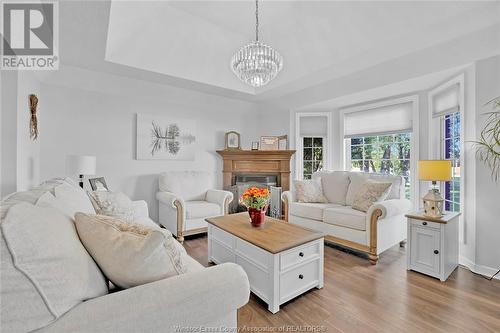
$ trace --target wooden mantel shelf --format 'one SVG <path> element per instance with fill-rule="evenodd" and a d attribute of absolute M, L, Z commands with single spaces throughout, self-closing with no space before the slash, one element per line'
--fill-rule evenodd
<path fill-rule="evenodd" d="M 290 189 L 290 159 L 296 150 L 218 150 L 217 152 L 223 159 L 223 179 L 224 187 L 228 187 L 232 185 L 234 175 L 245 173 L 268 174 L 274 174 L 278 175 L 278 181 L 284 192 Z"/>

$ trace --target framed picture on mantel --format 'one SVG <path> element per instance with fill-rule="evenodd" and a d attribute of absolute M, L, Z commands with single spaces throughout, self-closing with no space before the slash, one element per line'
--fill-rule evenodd
<path fill-rule="evenodd" d="M 260 141 L 260 150 L 278 150 L 279 148 L 279 138 L 276 136 L 261 136 Z"/>
<path fill-rule="evenodd" d="M 225 149 L 228 150 L 240 150 L 241 148 L 240 138 L 240 134 L 234 131 L 230 131 L 230 132 L 225 133 Z"/>

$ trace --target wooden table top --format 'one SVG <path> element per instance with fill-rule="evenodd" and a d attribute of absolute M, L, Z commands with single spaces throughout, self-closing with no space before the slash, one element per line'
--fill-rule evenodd
<path fill-rule="evenodd" d="M 240 213 L 210 218 L 205 219 L 207 222 L 229 233 L 254 245 L 274 254 L 287 250 L 306 243 L 324 237 L 324 234 L 292 224 L 267 216 L 265 218 L 265 223 L 260 227 L 253 227 L 250 223 L 250 218 L 247 212 Z"/>
<path fill-rule="evenodd" d="M 446 211 L 444 212 L 442 217 L 438 218 L 429 217 L 425 215 L 423 211 L 420 211 L 416 212 L 411 212 L 405 215 L 406 217 L 414 219 L 439 223 L 445 224 L 447 223 L 457 216 L 461 215 L 461 213 L 459 212 L 452 212 Z"/>

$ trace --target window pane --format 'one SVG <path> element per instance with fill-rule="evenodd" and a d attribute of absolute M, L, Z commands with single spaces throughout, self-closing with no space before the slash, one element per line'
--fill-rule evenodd
<path fill-rule="evenodd" d="M 322 148 L 313 148 L 313 159 L 316 161 L 322 161 L 323 159 L 323 157 L 322 152 L 323 152 Z"/>
<path fill-rule="evenodd" d="M 312 148 L 304 148 L 303 151 L 304 155 L 303 156 L 303 160 L 305 161 L 312 160 Z"/>
<path fill-rule="evenodd" d="M 303 167 L 304 171 L 304 174 L 311 174 L 312 172 L 312 162 L 304 162 L 304 169 Z"/>
<path fill-rule="evenodd" d="M 361 146 L 351 146 L 351 160 L 358 159 L 362 159 L 363 157 L 363 147 Z"/>
<path fill-rule="evenodd" d="M 310 174 L 304 174 L 303 178 L 306 179 L 311 179 L 312 177 L 312 175 Z"/>
<path fill-rule="evenodd" d="M 313 141 L 313 146 L 316 147 L 322 147 L 323 145 L 322 138 L 314 138 Z"/>
<path fill-rule="evenodd" d="M 322 163 L 321 161 L 319 162 L 314 162 L 313 165 L 313 172 L 321 171 L 322 169 Z"/>
<path fill-rule="evenodd" d="M 355 145 L 362 144 L 363 142 L 363 138 L 351 138 L 351 145 Z"/>
<path fill-rule="evenodd" d="M 389 174 L 400 175 L 405 177 L 405 192 L 408 199 L 410 195 L 410 152 L 411 148 L 410 143 L 410 133 L 402 133 L 400 134 L 395 134 L 353 138 L 351 140 L 350 152 L 351 160 L 351 170 L 355 171 L 370 172 Z"/>
<path fill-rule="evenodd" d="M 306 147 L 312 147 L 312 138 L 306 137 L 308 138 L 304 138 L 303 141 L 303 146 Z"/>

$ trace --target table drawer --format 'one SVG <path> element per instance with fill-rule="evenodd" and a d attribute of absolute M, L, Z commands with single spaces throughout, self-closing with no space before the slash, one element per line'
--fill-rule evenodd
<path fill-rule="evenodd" d="M 210 229 L 211 237 L 212 238 L 232 249 L 234 249 L 235 245 L 235 237 L 232 235 L 216 227 L 210 225 Z"/>
<path fill-rule="evenodd" d="M 441 227 L 441 223 L 426 221 L 415 219 L 410 219 L 410 224 L 413 226 L 423 227 L 436 229 L 440 229 Z"/>
<path fill-rule="evenodd" d="M 318 259 L 292 269 L 285 273 L 282 273 L 280 277 L 280 302 L 284 302 L 292 298 L 317 285 L 319 280 L 319 270 L 320 260 Z"/>
<path fill-rule="evenodd" d="M 215 239 L 211 239 L 213 240 L 210 240 L 211 244 L 211 254 L 212 258 L 210 259 L 219 264 L 230 262 L 235 262 L 235 256 L 233 251 L 224 244 Z"/>
<path fill-rule="evenodd" d="M 320 252 L 320 246 L 324 246 L 317 241 L 316 243 L 310 244 L 292 249 L 281 254 L 280 259 L 280 270 L 285 270 L 288 268 L 305 261 L 313 257 L 319 256 Z"/>

